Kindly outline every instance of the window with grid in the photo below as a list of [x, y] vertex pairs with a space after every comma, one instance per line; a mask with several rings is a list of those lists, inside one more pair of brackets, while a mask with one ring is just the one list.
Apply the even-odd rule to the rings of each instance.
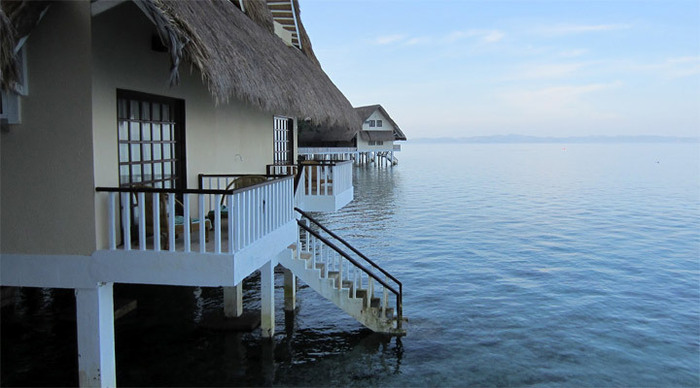
[[274, 119], [273, 160], [274, 164], [279, 164], [284, 165], [293, 163], [293, 121], [285, 117], [276, 117]]
[[184, 150], [183, 131], [180, 118], [182, 101], [178, 100], [132, 92], [118, 91], [118, 114], [119, 182], [121, 186], [130, 186], [136, 184], [142, 184], [157, 188], [171, 188], [184, 187], [182, 174]]

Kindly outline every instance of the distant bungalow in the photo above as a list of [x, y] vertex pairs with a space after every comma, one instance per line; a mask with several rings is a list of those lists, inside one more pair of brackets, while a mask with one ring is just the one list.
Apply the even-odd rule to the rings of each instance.
[[[261, 271], [261, 336], [274, 336], [274, 266], [285, 266], [285, 309], [293, 311], [297, 277], [373, 331], [402, 334], [402, 283], [309, 217], [304, 210], [336, 210], [353, 200], [351, 163], [297, 165], [298, 116], [328, 127], [339, 141], [350, 141], [362, 127], [356, 111], [321, 69], [299, 17], [298, 1], [111, 1], [0, 1], [0, 69], [1, 179], [0, 282], [1, 286], [75, 289], [80, 386], [114, 386], [116, 382], [113, 283], [214, 287], [223, 287], [225, 316], [241, 315], [241, 281], [256, 271]], [[369, 141], [394, 143], [375, 136], [378, 119], [398, 130], [382, 108], [374, 118], [374, 130], [368, 127]]]
[[325, 130], [319, 125], [314, 126], [307, 122], [300, 124], [299, 154], [310, 159], [340, 160], [347, 159], [353, 159], [358, 163], [375, 163], [379, 165], [397, 165], [399, 160], [393, 154], [401, 150], [401, 146], [394, 142], [407, 140], [405, 135], [396, 123], [381, 105], [377, 104], [354, 108], [362, 122], [362, 126], [349, 141], [342, 140], [342, 132]]

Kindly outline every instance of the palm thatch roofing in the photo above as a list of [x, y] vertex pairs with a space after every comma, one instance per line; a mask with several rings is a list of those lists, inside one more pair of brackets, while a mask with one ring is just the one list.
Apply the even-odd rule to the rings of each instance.
[[[363, 122], [367, 120], [375, 111], [379, 110], [382, 115], [389, 121], [393, 128], [393, 139], [376, 139], [367, 137], [363, 135], [361, 136], [366, 140], [403, 140], [403, 141], [407, 140], [405, 135], [396, 123], [381, 105], [377, 104], [365, 106], [360, 107], [356, 107], [355, 110], [362, 121]], [[366, 133], [369, 131], [362, 131], [362, 133]]]
[[[307, 118], [326, 127], [341, 128], [344, 135], [352, 137], [362, 124], [350, 103], [322, 70], [312, 50], [305, 31], [299, 19], [301, 40], [308, 42], [303, 51], [287, 45], [275, 35], [272, 16], [264, 0], [243, 0], [245, 13], [229, 0], [175, 1], [161, 0], [133, 0], [155, 24], [162, 41], [169, 51], [171, 59], [170, 84], [178, 83], [180, 64], [185, 61], [198, 70], [217, 104], [226, 102], [233, 98], [244, 101], [264, 111], [287, 116]], [[17, 46], [21, 33], [21, 20], [39, 20], [38, 6], [30, 4], [41, 2], [1, 0], [0, 5], [0, 41], [2, 56], [0, 60], [0, 85], [7, 90], [17, 78], [16, 60], [7, 48]]]

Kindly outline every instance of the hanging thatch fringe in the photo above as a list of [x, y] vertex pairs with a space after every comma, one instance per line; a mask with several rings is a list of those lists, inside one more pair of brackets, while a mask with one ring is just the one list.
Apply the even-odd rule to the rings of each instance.
[[262, 110], [294, 117], [310, 118], [315, 122], [344, 129], [342, 137], [351, 138], [360, 125], [360, 120], [345, 97], [335, 86], [314, 60], [313, 51], [311, 59], [297, 49], [286, 45], [277, 36], [270, 32], [272, 17], [265, 3], [259, 0], [248, 0], [243, 4], [247, 14], [255, 15], [256, 22], [227, 0], [216, 0], [189, 2], [180, 1], [150, 0], [162, 19], [169, 21], [171, 26], [166, 30], [169, 37], [165, 42], [187, 42], [181, 53], [170, 43], [169, 48], [175, 65], [183, 56], [201, 72], [203, 79], [217, 103], [225, 103], [231, 98], [241, 99]]
[[0, 87], [4, 90], [14, 90], [19, 76], [19, 62], [17, 59], [18, 45], [20, 41], [28, 36], [50, 6], [51, 1], [16, 1], [0, 0]]
[[14, 30], [10, 20], [0, 7], [0, 87], [4, 90], [10, 90], [14, 88], [13, 86], [19, 76], [17, 59], [14, 52], [14, 41], [15, 43]]

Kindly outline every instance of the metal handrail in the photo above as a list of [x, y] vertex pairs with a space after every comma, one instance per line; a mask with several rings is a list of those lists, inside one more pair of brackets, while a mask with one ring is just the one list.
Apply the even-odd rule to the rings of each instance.
[[316, 220], [305, 212], [300, 209], [295, 207], [295, 211], [299, 213], [304, 217], [308, 219], [324, 231], [343, 244], [363, 259], [370, 265], [378, 270], [397, 284], [399, 289], [398, 292], [360, 264], [339, 248], [334, 244], [311, 229], [299, 220], [298, 223], [302, 228], [306, 230], [347, 259], [356, 266], [375, 279], [394, 293], [397, 297], [397, 327], [401, 329], [402, 313], [402, 283], [396, 278], [350, 244], [345, 240], [321, 224]]
[[342, 243], [348, 248], [358, 255], [366, 261], [375, 268], [391, 279], [399, 285], [399, 288], [402, 288], [402, 283], [392, 275], [362, 253], [342, 238], [321, 224], [307, 213], [298, 208], [295, 207], [295, 211], [299, 213], [304, 217], [308, 219], [327, 233]]

